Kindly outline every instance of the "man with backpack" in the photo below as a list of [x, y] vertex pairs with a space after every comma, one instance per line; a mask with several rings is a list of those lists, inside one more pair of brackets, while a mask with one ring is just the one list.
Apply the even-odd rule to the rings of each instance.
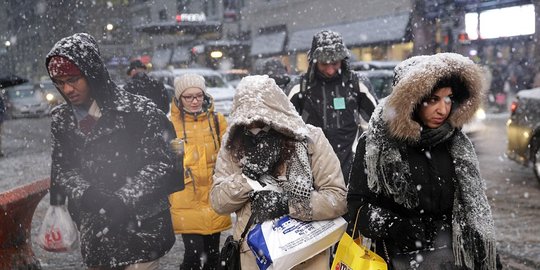
[[347, 184], [353, 157], [353, 144], [361, 132], [359, 128], [360, 116], [367, 123], [377, 103], [376, 95], [370, 90], [371, 85], [367, 79], [361, 78], [349, 68], [348, 61], [350, 54], [343, 42], [342, 36], [338, 33], [324, 29], [313, 36], [312, 45], [308, 55], [309, 64], [307, 72], [303, 74], [299, 84], [292, 87], [289, 98], [305, 122], [321, 128], [332, 146], [340, 161], [342, 171]]

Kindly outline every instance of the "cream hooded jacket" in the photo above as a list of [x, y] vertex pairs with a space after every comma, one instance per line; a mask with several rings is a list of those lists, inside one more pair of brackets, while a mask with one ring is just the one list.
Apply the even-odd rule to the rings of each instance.
[[[237, 219], [233, 235], [238, 240], [251, 214], [250, 194], [253, 190], [242, 173], [241, 165], [233, 160], [232, 156], [227, 147], [230, 143], [229, 135], [234, 133], [235, 129], [249, 124], [256, 121], [262, 121], [279, 132], [297, 140], [307, 140], [313, 178], [313, 190], [311, 196], [311, 215], [295, 211], [296, 207], [289, 205], [290, 216], [302, 220], [322, 220], [336, 218], [346, 213], [346, 196], [347, 192], [339, 162], [331, 146], [320, 128], [305, 124], [281, 89], [267, 76], [248, 76], [242, 80], [237, 89], [229, 122], [229, 126], [223, 140], [223, 145], [218, 155], [214, 176], [214, 181], [210, 195], [211, 205], [218, 214], [228, 214], [236, 211]], [[294, 269], [328, 269], [328, 251], [322, 253], [299, 265]], [[241, 250], [241, 257], [242, 269], [258, 269], [253, 255], [244, 240]]]

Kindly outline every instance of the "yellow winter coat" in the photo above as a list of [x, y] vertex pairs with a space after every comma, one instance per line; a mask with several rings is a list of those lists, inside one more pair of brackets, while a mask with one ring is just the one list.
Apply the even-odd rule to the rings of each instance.
[[[169, 198], [171, 205], [171, 213], [175, 234], [196, 234], [209, 235], [229, 229], [231, 225], [230, 215], [219, 215], [211, 207], [209, 201], [209, 192], [212, 185], [212, 177], [222, 135], [226, 132], [227, 122], [222, 114], [213, 112], [213, 106], [210, 105], [208, 111], [195, 115], [183, 112], [173, 103], [171, 107], [171, 120], [173, 124], [178, 138], [184, 138], [185, 142], [184, 168], [185, 172], [184, 178], [185, 186], [184, 190], [171, 194]], [[215, 114], [217, 118], [220, 131], [216, 132]]]

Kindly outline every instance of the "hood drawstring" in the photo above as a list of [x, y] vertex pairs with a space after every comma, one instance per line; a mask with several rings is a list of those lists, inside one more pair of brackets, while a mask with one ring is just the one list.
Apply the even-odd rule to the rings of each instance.
[[[217, 143], [216, 142], [216, 136], [214, 136], [214, 132], [211, 124], [210, 117], [210, 112], [207, 111], [207, 120], [211, 135], [212, 135], [212, 137], [215, 149], [219, 149], [219, 147]], [[219, 131], [220, 130], [216, 130], [216, 134], [218, 138], [219, 138], [219, 134], [217, 134]], [[217, 127], [215, 128], [217, 129]]]

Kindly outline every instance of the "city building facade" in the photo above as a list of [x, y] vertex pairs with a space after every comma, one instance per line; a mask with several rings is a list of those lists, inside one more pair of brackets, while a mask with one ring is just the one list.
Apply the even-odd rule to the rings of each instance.
[[[484, 21], [484, 15], [501, 9], [534, 5], [536, 29], [540, 29], [540, 2], [531, 0], [489, 0], [485, 1], [465, 0], [378, 0], [341, 0], [337, 1], [311, 0], [103, 0], [88, 1], [66, 0], [62, 1], [23, 0], [19, 1], [4, 1], [0, 3], [0, 14], [7, 19], [0, 27], [0, 58], [5, 64], [1, 69], [29, 78], [36, 79], [47, 74], [41, 62], [48, 51], [59, 38], [78, 32], [87, 32], [95, 36], [101, 46], [103, 57], [115, 79], [121, 80], [129, 60], [140, 59], [154, 69], [163, 69], [174, 67], [202, 66], [217, 69], [243, 68], [250, 69], [259, 58], [280, 57], [293, 73], [306, 71], [307, 67], [307, 55], [313, 34], [325, 28], [340, 32], [352, 54], [351, 61], [387, 60], [399, 61], [413, 55], [450, 51], [461, 53], [487, 65], [520, 63], [527, 59], [535, 59], [524, 63], [535, 68], [539, 65], [540, 46], [536, 46], [535, 40], [540, 40], [539, 31], [519, 33], [515, 35], [489, 36], [480, 28], [489, 24]], [[478, 20], [476, 37], [470, 29], [471, 16]]]

